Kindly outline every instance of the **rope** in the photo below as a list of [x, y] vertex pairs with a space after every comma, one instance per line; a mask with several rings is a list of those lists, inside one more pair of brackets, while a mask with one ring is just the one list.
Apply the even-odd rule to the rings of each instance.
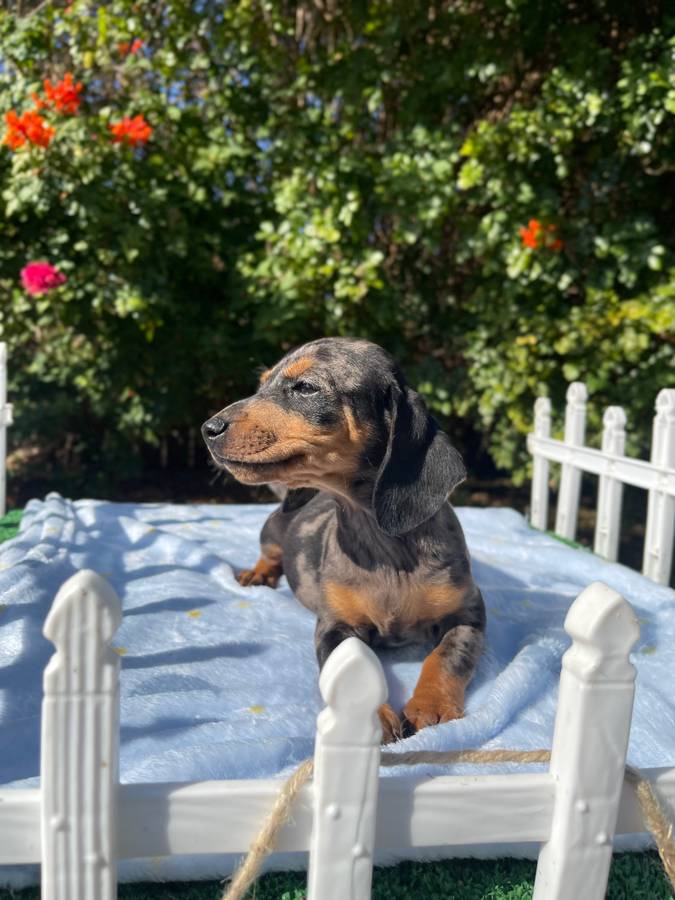
[[636, 791], [644, 821], [647, 828], [654, 838], [665, 872], [673, 888], [675, 889], [675, 839], [673, 835], [673, 824], [669, 822], [651, 783], [647, 779], [643, 778], [640, 771], [626, 765], [626, 776], [629, 782], [635, 785]]
[[465, 763], [490, 764], [507, 763], [546, 763], [550, 761], [550, 751], [541, 749], [528, 751], [494, 750], [483, 751], [477, 750], [439, 751], [413, 751], [405, 753], [382, 752], [381, 757], [381, 765], [387, 767], [402, 765]]
[[265, 858], [274, 848], [281, 827], [287, 822], [296, 797], [299, 792], [313, 774], [314, 764], [311, 758], [301, 763], [285, 783], [276, 800], [258, 836], [251, 846], [243, 865], [237, 871], [221, 900], [241, 900], [257, 877], [261, 866]]
[[[222, 895], [221, 900], [243, 900], [248, 889], [257, 878], [264, 859], [274, 849], [279, 832], [288, 820], [297, 795], [313, 775], [314, 763], [311, 758], [301, 763], [284, 784], [257, 838], [253, 843], [243, 864], [234, 875], [228, 887]], [[528, 751], [499, 750], [417, 751], [402, 753], [382, 752], [380, 759], [381, 765], [387, 767], [407, 765], [463, 763], [486, 764], [509, 763], [548, 763], [551, 755], [549, 750], [540, 749]], [[626, 776], [629, 782], [634, 785], [645, 824], [654, 839], [668, 879], [675, 889], [675, 839], [673, 835], [673, 826], [668, 820], [657, 798], [651, 783], [632, 767], [626, 765]]]

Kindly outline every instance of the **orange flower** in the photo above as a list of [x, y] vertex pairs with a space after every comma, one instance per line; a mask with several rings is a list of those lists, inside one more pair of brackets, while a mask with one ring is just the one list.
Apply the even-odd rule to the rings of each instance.
[[138, 115], [132, 118], [125, 116], [121, 122], [109, 124], [109, 127], [113, 135], [113, 143], [119, 143], [121, 142], [134, 147], [145, 144], [152, 134], [153, 129], [146, 121], [142, 115]]
[[527, 228], [521, 228], [519, 231], [523, 245], [535, 249], [539, 246], [539, 235], [541, 231], [541, 223], [535, 219], [531, 219], [528, 223]]
[[53, 104], [57, 111], [72, 115], [76, 113], [81, 102], [80, 94], [83, 88], [81, 81], [74, 85], [72, 73], [67, 73], [63, 79], [54, 85], [47, 79], [43, 83], [46, 96], [49, 103]]
[[547, 228], [550, 237], [546, 245], [548, 249], [556, 251], [562, 250], [563, 246], [563, 242], [559, 237], [555, 236], [557, 231], [557, 226], [553, 224], [549, 224]]
[[133, 55], [140, 51], [144, 44], [144, 43], [141, 39], [137, 38], [130, 42], [121, 42], [117, 44], [118, 53], [122, 56]]
[[39, 111], [44, 108], [48, 107], [48, 104], [39, 97], [37, 93], [32, 93], [31, 98], [34, 103], [34, 107], [35, 111]]
[[20, 116], [13, 109], [4, 115], [8, 128], [2, 142], [14, 150], [20, 148], [27, 142], [44, 148], [48, 146], [55, 133], [54, 129], [46, 125], [44, 118], [35, 110], [25, 112]]
[[525, 228], [521, 228], [520, 231], [521, 238], [523, 245], [531, 248], [536, 249], [538, 245], [537, 242], [536, 234]]
[[561, 250], [563, 246], [563, 242], [559, 237], [555, 237], [557, 230], [557, 226], [553, 224], [547, 225], [545, 231], [540, 220], [531, 219], [526, 228], [520, 228], [519, 232], [523, 246], [526, 246], [532, 249], [536, 249], [544, 247], [551, 250]]

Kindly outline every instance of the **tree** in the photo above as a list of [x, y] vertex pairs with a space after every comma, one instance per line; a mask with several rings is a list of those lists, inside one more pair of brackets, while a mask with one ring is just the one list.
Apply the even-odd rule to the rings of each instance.
[[[672, 251], [675, 84], [672, 41], [661, 5], [603, 2], [585, 6], [505, 0], [465, 3], [212, 2], [76, 2], [66, 7], [45, 3], [29, 16], [5, 15], [0, 28], [0, 111], [20, 116], [34, 110], [55, 133], [46, 143], [6, 144], [0, 156], [5, 215], [0, 226], [0, 328], [10, 344], [19, 433], [57, 444], [70, 432], [85, 459], [111, 465], [127, 457], [129, 448], [202, 421], [210, 412], [254, 388], [256, 366], [273, 362], [288, 347], [323, 334], [359, 334], [388, 346], [460, 441], [479, 430], [497, 464], [524, 474], [524, 440], [536, 394], [549, 392], [560, 403], [568, 381], [583, 377], [596, 401], [621, 403], [639, 415], [632, 450], [645, 445], [654, 395], [672, 377], [675, 306]], [[29, 262], [45, 260], [68, 282], [32, 296], [21, 285], [20, 272]], [[48, 99], [69, 73], [82, 86], [74, 112]]]

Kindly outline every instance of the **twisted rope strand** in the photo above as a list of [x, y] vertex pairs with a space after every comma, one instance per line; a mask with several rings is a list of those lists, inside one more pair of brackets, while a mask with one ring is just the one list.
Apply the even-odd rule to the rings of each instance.
[[675, 890], [675, 839], [673, 835], [673, 823], [669, 822], [663, 808], [660, 803], [653, 786], [647, 779], [643, 778], [640, 772], [632, 767], [626, 765], [626, 777], [635, 787], [645, 825], [653, 837], [666, 874]]
[[314, 762], [311, 758], [302, 762], [285, 783], [276, 800], [258, 836], [252, 844], [243, 865], [238, 869], [222, 896], [222, 900], [242, 900], [251, 884], [257, 879], [263, 861], [273, 850], [280, 830], [288, 820], [297, 795], [313, 774]]
[[550, 761], [550, 751], [542, 749], [525, 751], [517, 751], [497, 749], [484, 751], [476, 750], [440, 751], [414, 751], [403, 753], [382, 752], [381, 757], [381, 765], [387, 767], [399, 765], [441, 764], [458, 763], [494, 764], [505, 763], [546, 763]]

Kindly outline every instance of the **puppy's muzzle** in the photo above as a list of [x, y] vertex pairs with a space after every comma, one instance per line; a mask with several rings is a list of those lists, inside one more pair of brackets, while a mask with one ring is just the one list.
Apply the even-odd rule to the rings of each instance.
[[277, 442], [276, 434], [249, 416], [240, 402], [213, 416], [202, 425], [201, 432], [208, 450], [218, 465], [227, 467], [238, 478], [244, 473], [248, 482], [254, 472], [258, 476], [271, 467], [287, 460], [270, 457], [270, 450]]

